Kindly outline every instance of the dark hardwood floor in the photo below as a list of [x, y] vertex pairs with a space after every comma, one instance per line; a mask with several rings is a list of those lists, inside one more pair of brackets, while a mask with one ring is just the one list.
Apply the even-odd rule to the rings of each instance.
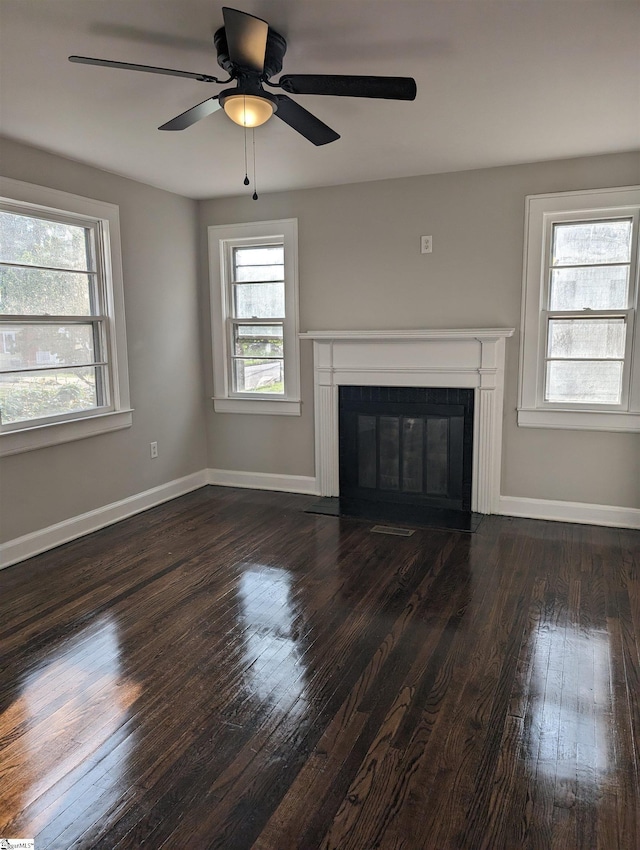
[[640, 846], [640, 532], [495, 517], [485, 518], [476, 534], [424, 529], [407, 538], [373, 534], [369, 523], [304, 513], [313, 497], [207, 487], [0, 573], [0, 837], [35, 837], [37, 850], [164, 848], [243, 850], [517, 850], [521, 848], [635, 850]]

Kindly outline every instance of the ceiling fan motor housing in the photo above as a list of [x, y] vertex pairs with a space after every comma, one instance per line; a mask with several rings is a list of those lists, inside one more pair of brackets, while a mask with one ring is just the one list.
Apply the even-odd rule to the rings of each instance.
[[[259, 74], [259, 79], [267, 80], [282, 70], [283, 60], [287, 47], [287, 43], [283, 36], [269, 28], [267, 38], [263, 73]], [[225, 28], [221, 27], [214, 33], [213, 40], [217, 53], [218, 64], [233, 78], [251, 75], [255, 77], [256, 73], [240, 67], [229, 58]]]

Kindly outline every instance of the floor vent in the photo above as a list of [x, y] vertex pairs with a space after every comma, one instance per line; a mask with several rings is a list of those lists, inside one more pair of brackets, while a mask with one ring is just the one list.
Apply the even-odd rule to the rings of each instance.
[[384, 534], [404, 537], [408, 537], [414, 534], [414, 530], [410, 529], [381, 525], [376, 525], [370, 530], [374, 533]]

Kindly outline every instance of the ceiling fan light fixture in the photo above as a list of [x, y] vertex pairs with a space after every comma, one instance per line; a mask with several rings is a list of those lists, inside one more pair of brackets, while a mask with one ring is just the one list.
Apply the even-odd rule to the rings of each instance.
[[274, 103], [269, 99], [257, 95], [236, 93], [226, 96], [222, 102], [225, 113], [235, 123], [243, 127], [251, 128], [260, 126], [270, 119], [276, 108]]

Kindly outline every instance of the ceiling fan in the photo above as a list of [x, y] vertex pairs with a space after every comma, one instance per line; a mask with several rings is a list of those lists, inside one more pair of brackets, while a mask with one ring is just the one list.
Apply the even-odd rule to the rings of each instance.
[[[302, 74], [282, 75], [276, 83], [270, 79], [280, 72], [287, 45], [286, 40], [263, 20], [242, 11], [223, 7], [224, 26], [216, 31], [213, 39], [219, 65], [230, 75], [226, 81], [210, 75], [158, 67], [79, 56], [69, 56], [71, 62], [175, 76], [224, 85], [235, 81], [237, 87], [226, 89], [189, 109], [161, 126], [159, 130], [182, 130], [222, 108], [233, 121], [243, 127], [258, 127], [274, 115], [317, 146], [340, 139], [340, 135], [291, 98], [288, 94], [378, 98], [409, 101], [416, 98], [416, 84], [414, 78], [402, 77], [355, 76]], [[270, 93], [264, 89], [264, 85], [287, 93]]]

